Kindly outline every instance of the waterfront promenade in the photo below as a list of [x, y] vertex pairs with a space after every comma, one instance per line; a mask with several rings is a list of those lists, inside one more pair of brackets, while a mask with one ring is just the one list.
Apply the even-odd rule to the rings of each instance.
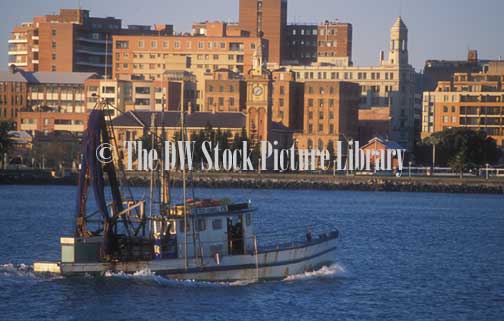
[[[491, 177], [487, 180], [481, 177], [466, 177], [461, 179], [457, 177], [431, 177], [353, 176], [310, 173], [298, 174], [276, 173], [194, 173], [189, 179], [189, 184], [198, 187], [223, 188], [270, 189], [308, 189], [331, 190], [379, 191], [402, 192], [430, 192], [504, 194], [504, 177]], [[73, 175], [62, 178], [56, 178], [45, 172], [23, 172], [9, 171], [0, 173], [0, 184], [5, 185], [11, 184], [30, 185], [73, 185], [77, 183], [77, 176]], [[131, 186], [147, 186], [150, 175], [143, 172], [128, 172], [129, 179]], [[181, 173], [174, 173], [171, 178], [175, 185], [181, 185]]]

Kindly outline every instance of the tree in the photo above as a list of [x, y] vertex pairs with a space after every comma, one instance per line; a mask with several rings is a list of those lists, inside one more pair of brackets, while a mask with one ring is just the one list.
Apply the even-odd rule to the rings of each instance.
[[486, 164], [493, 164], [497, 162], [501, 155], [501, 150], [498, 148], [495, 140], [487, 135], [484, 131], [476, 131], [466, 128], [451, 128], [434, 134], [430, 137], [424, 140], [424, 144], [431, 145], [436, 143], [436, 164], [444, 166], [450, 166], [454, 171], [459, 172], [462, 177], [464, 171], [475, 169]]
[[11, 139], [9, 136], [9, 132], [12, 128], [11, 124], [10, 124], [6, 122], [2, 122], [1, 124], [0, 122], [0, 162], [2, 165], [0, 168], [3, 168], [4, 156], [4, 154], [7, 154], [12, 147], [13, 144]]
[[327, 151], [328, 151], [330, 156], [331, 162], [332, 164], [332, 161], [335, 157], [334, 142], [331, 140], [330, 139], [327, 145]]

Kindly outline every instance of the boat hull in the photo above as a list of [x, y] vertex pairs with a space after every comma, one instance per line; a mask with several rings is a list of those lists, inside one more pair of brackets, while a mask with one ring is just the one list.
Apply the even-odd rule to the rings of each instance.
[[[60, 273], [64, 275], [93, 274], [103, 274], [107, 272], [116, 273], [133, 273], [141, 271], [149, 271], [173, 279], [213, 281], [263, 280], [280, 279], [293, 275], [315, 270], [325, 265], [329, 265], [335, 261], [336, 238], [328, 238], [328, 239], [305, 243], [301, 246], [266, 250], [244, 255], [225, 256], [218, 260], [212, 257], [193, 259], [186, 260], [182, 259], [172, 259], [148, 261], [104, 263], [59, 263]], [[45, 272], [37, 270], [37, 265], [34, 272]]]

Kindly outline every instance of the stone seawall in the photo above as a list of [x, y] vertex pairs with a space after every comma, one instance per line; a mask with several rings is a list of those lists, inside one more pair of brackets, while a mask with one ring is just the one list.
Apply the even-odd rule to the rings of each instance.
[[[488, 181], [475, 178], [458, 179], [452, 178], [421, 178], [365, 177], [317, 175], [258, 175], [248, 174], [214, 175], [195, 175], [192, 180], [195, 187], [220, 188], [272, 189], [300, 189], [333, 190], [374, 191], [403, 192], [427, 192], [460, 193], [504, 194], [504, 180], [498, 179]], [[148, 180], [138, 176], [130, 179], [132, 185], [146, 185]], [[171, 179], [177, 187], [181, 185], [181, 177], [177, 175]]]
[[[504, 178], [494, 178], [487, 180], [472, 177], [463, 179], [455, 178], [434, 178], [422, 177], [406, 178], [366, 176], [336, 176], [315, 174], [311, 175], [305, 174], [245, 174], [205, 173], [196, 175], [187, 183], [196, 187], [219, 188], [271, 189], [299, 189], [332, 190], [375, 191], [402, 192], [427, 192], [460, 193], [504, 194]], [[77, 175], [64, 178], [56, 178], [46, 175], [23, 173], [0, 173], [0, 185], [10, 185], [14, 184], [25, 185], [77, 185]], [[132, 186], [149, 186], [149, 176], [144, 173], [130, 173], [129, 181]], [[171, 178], [175, 186], [181, 186], [181, 174], [176, 174]]]

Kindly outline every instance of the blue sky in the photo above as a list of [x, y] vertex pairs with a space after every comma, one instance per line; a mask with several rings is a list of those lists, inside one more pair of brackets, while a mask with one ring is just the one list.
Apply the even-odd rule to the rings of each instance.
[[[420, 1], [394, 0], [289, 0], [289, 22], [305, 22], [316, 23], [326, 20], [338, 19], [353, 24], [353, 60], [356, 65], [373, 65], [377, 63], [380, 49], [388, 50], [389, 30], [396, 17], [401, 15], [409, 29], [409, 39], [410, 61], [418, 71], [422, 68], [426, 59], [465, 59], [468, 47], [478, 49], [480, 58], [497, 59], [504, 54], [504, 46], [501, 15], [504, 11], [504, 0], [481, 0], [477, 1], [455, 0], [424, 0]], [[11, 1], [1, 0], [0, 5], [0, 69], [7, 69], [7, 41], [10, 32], [15, 25], [25, 21], [30, 21], [33, 16], [57, 12], [59, 8], [76, 8], [80, 2], [81, 7], [90, 10], [92, 16], [114, 16], [123, 19], [123, 25], [165, 23], [174, 24], [176, 31], [190, 31], [192, 21], [211, 20], [238, 21], [238, 0], [129, 0], [115, 1], [93, 0], [56, 0], [52, 1], [22, 0]]]

